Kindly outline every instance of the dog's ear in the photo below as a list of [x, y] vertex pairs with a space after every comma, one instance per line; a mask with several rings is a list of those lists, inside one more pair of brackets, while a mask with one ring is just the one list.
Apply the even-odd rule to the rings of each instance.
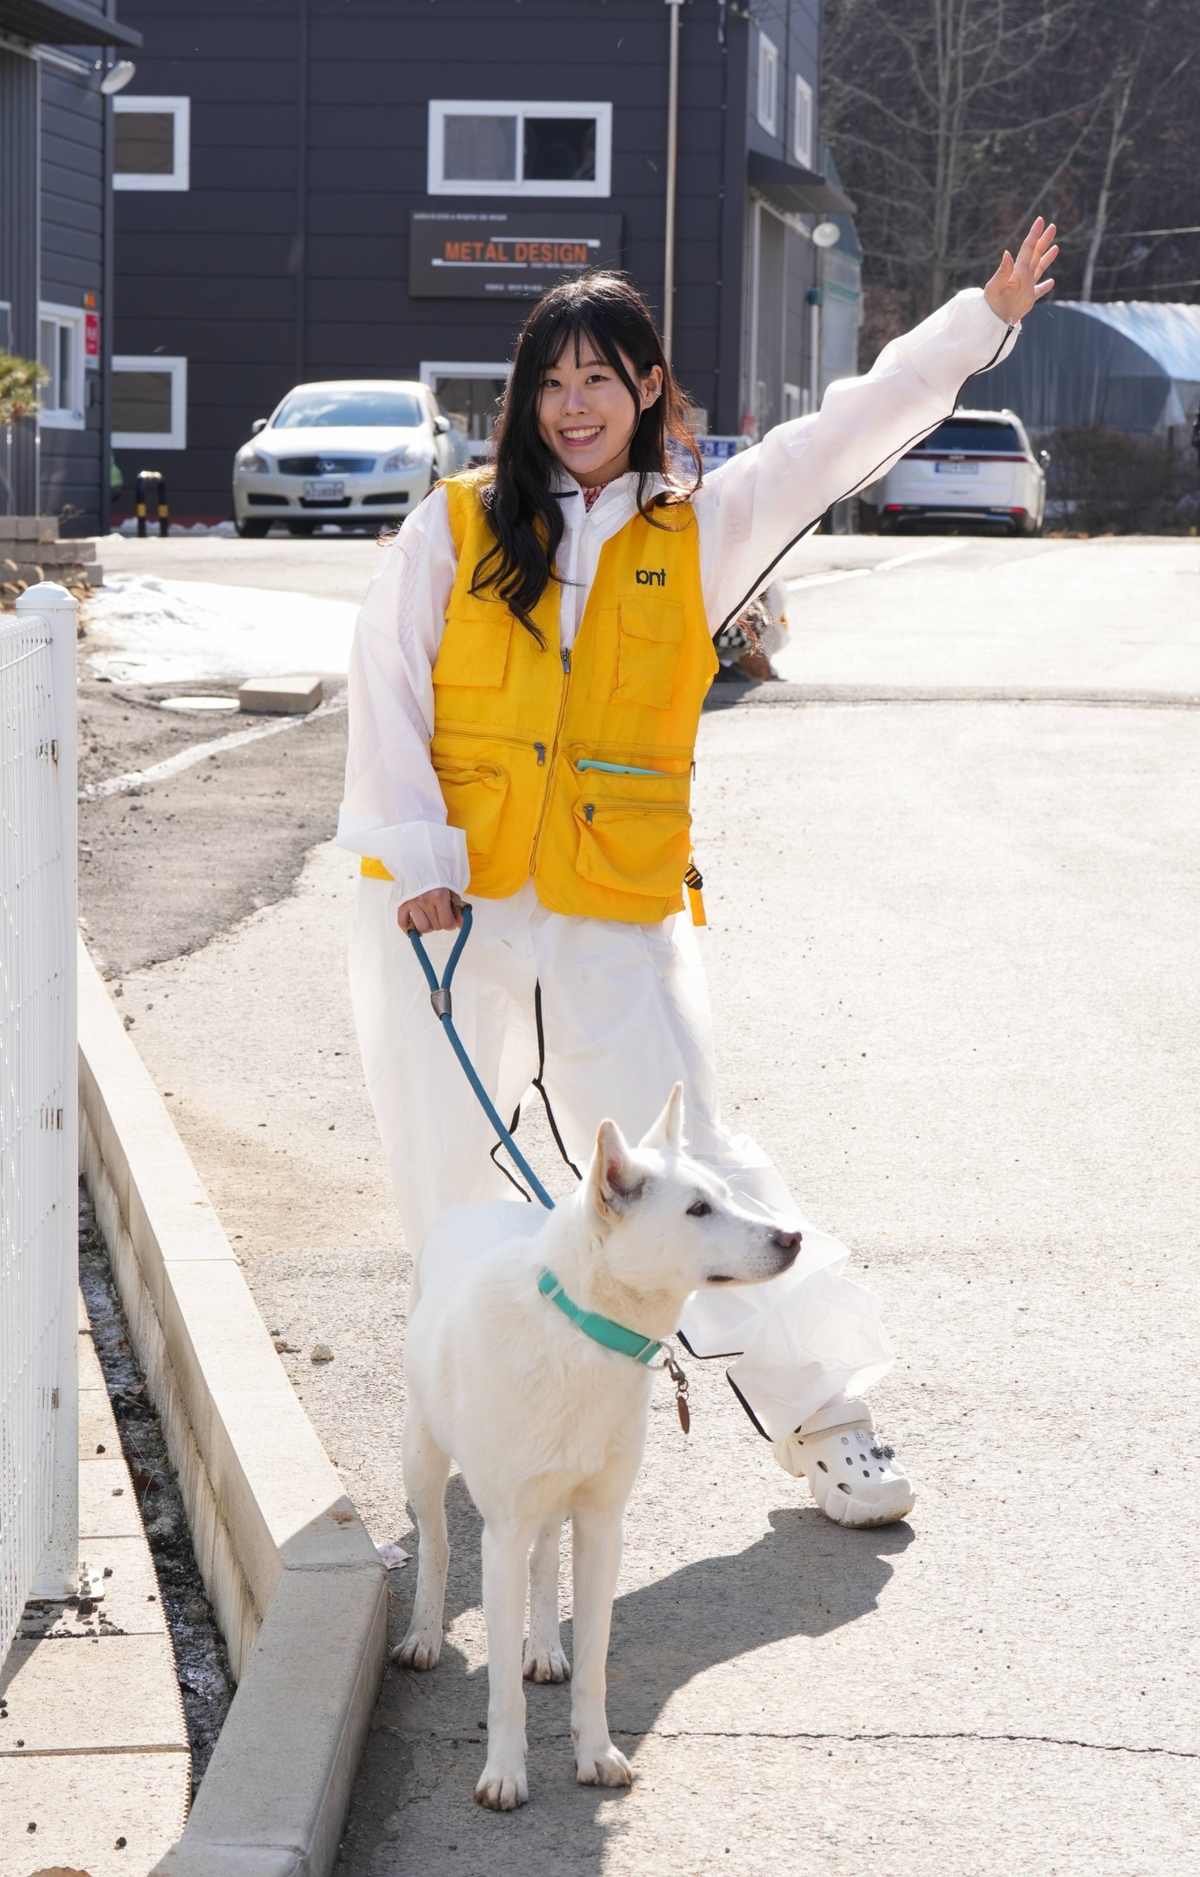
[[590, 1175], [591, 1198], [596, 1211], [602, 1218], [613, 1221], [622, 1216], [630, 1204], [640, 1196], [644, 1183], [631, 1164], [629, 1147], [616, 1123], [605, 1119], [600, 1125]]
[[682, 1146], [684, 1117], [683, 1085], [680, 1080], [674, 1086], [663, 1111], [642, 1139], [640, 1145], [649, 1148], [667, 1148], [678, 1149]]

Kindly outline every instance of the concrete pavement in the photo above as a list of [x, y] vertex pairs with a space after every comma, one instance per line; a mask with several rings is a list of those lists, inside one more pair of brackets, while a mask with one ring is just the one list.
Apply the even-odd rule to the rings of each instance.
[[16, 1638], [0, 1668], [0, 1869], [6, 1877], [45, 1877], [52, 1871], [86, 1868], [84, 1877], [146, 1877], [182, 1831], [192, 1793], [192, 1765], [175, 1655], [160, 1584], [142, 1520], [147, 1476], [131, 1478], [97, 1351], [97, 1339], [112, 1349], [112, 1320], [84, 1268], [95, 1320], [79, 1297], [79, 1553], [93, 1595], [69, 1605], [29, 1600]]
[[[986, 702], [753, 704], [706, 715], [701, 734], [696, 830], [711, 924], [706, 939], [727, 1111], [774, 1153], [807, 1212], [853, 1246], [852, 1271], [883, 1291], [900, 1360], [876, 1394], [877, 1412], [923, 1487], [911, 1525], [847, 1534], [822, 1521], [749, 1428], [715, 1365], [692, 1365], [693, 1434], [684, 1441], [663, 1388], [631, 1513], [611, 1650], [610, 1720], [638, 1775], [631, 1792], [597, 1796], [571, 1780], [567, 1689], [530, 1689], [531, 1805], [499, 1820], [472, 1806], [485, 1709], [477, 1518], [453, 1480], [449, 1646], [435, 1675], [387, 1678], [342, 1853], [347, 1874], [635, 1872], [666, 1860], [674, 1871], [1149, 1876], [1189, 1869], [1197, 1827], [1196, 1616], [1185, 1590], [1198, 1566], [1191, 1255], [1200, 1205], [1190, 1102], [1199, 1015], [1194, 968], [1196, 714], [1162, 703], [1198, 692], [1194, 543], [972, 543], [928, 562], [803, 588], [797, 676], [833, 688], [964, 686], [1159, 695], [1158, 707]], [[341, 970], [353, 865], [329, 846], [316, 847], [292, 893], [242, 919], [233, 901], [201, 949], [141, 968], [114, 943], [124, 1011], [207, 1183], [306, 1405], [374, 1537], [409, 1544], [397, 1456], [404, 1263], [357, 1067]], [[816, 541], [813, 576], [878, 564], [910, 543]], [[397, 1634], [413, 1589], [411, 1565], [391, 1578]]]

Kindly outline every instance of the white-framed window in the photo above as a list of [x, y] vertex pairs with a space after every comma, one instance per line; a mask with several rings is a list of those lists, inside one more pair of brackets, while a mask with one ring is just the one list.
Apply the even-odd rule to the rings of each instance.
[[85, 428], [84, 309], [43, 302], [39, 308], [39, 360], [49, 376], [38, 392], [41, 402], [40, 421], [42, 427], [76, 429]]
[[186, 449], [187, 387], [187, 359], [156, 354], [140, 356], [128, 355], [112, 358], [112, 442], [115, 447], [173, 450]]
[[777, 103], [779, 56], [777, 47], [765, 34], [760, 32], [758, 42], [758, 58], [756, 115], [759, 125], [772, 136], [777, 135]]
[[427, 192], [432, 195], [575, 197], [607, 197], [611, 191], [612, 103], [469, 101], [430, 100]]
[[797, 75], [794, 80], [793, 155], [796, 162], [811, 170], [813, 166], [813, 89], [804, 78]]
[[189, 187], [190, 146], [190, 98], [184, 97], [121, 95], [114, 97], [114, 151], [113, 184], [114, 190], [141, 191], [186, 191]]

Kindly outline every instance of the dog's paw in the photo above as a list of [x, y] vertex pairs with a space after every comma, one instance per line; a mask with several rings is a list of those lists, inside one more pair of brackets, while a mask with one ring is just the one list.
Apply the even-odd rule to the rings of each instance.
[[632, 1769], [627, 1759], [610, 1741], [594, 1751], [585, 1751], [580, 1747], [576, 1747], [577, 1777], [578, 1783], [614, 1787], [632, 1785]]
[[494, 1811], [514, 1810], [528, 1801], [528, 1783], [524, 1764], [506, 1766], [489, 1758], [477, 1783], [474, 1795], [477, 1804]]
[[400, 1668], [422, 1671], [430, 1670], [436, 1667], [440, 1658], [442, 1639], [440, 1633], [432, 1634], [423, 1630], [412, 1630], [390, 1654], [390, 1661]]
[[562, 1683], [570, 1678], [570, 1664], [559, 1642], [535, 1644], [531, 1639], [526, 1641], [524, 1653], [523, 1676], [537, 1683]]

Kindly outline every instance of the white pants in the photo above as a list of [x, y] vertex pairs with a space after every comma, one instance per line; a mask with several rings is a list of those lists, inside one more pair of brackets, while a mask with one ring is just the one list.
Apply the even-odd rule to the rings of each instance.
[[[652, 926], [563, 916], [541, 907], [530, 883], [511, 899], [474, 901], [474, 926], [453, 981], [453, 1015], [461, 1040], [500, 1113], [507, 1118], [528, 1092], [538, 1063], [534, 989], [540, 982], [545, 1048], [543, 1083], [567, 1152], [585, 1170], [601, 1119], [612, 1116], [634, 1143], [649, 1128], [676, 1080], [684, 1082], [686, 1150], [726, 1181], [743, 1207], [803, 1231], [803, 1248], [795, 1267], [766, 1284], [699, 1293], [689, 1302], [681, 1328], [696, 1356], [737, 1356], [729, 1377], [766, 1435], [781, 1438], [839, 1394], [859, 1391], [881, 1377], [894, 1359], [874, 1294], [843, 1276], [847, 1248], [802, 1220], [777, 1170], [749, 1136], [732, 1134], [720, 1123], [707, 989], [694, 932], [686, 914]], [[361, 878], [349, 955], [351, 992], [367, 1085], [388, 1160], [406, 1241], [415, 1251], [438, 1214], [453, 1205], [507, 1197], [524, 1204], [489, 1156], [496, 1139], [441, 1028], [410, 941], [397, 927], [395, 887], [388, 882]], [[437, 933], [424, 942], [440, 977], [453, 937]]]

